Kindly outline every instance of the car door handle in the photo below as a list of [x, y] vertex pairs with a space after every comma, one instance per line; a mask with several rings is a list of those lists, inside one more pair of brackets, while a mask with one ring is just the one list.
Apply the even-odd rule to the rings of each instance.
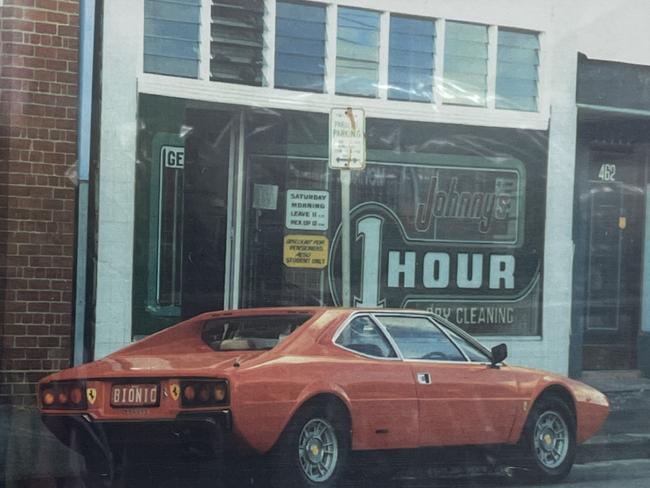
[[417, 373], [417, 380], [419, 384], [431, 384], [431, 379], [430, 374], [425, 372], [420, 372], [422, 373]]

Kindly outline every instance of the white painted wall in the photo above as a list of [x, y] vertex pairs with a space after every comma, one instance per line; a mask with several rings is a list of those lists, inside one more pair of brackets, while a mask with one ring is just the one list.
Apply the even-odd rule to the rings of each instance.
[[142, 52], [140, 48], [143, 18], [143, 0], [112, 0], [104, 3], [101, 131], [100, 136], [98, 244], [95, 350], [94, 357], [99, 358], [131, 342], [132, 284], [136, 151], [137, 124], [137, 71], [141, 64]]
[[650, 3], [646, 0], [555, 0], [553, 23], [563, 28], [567, 35], [574, 35], [577, 50], [586, 54], [589, 58], [636, 64], [650, 65], [650, 36], [648, 32], [648, 24], [650, 20]]

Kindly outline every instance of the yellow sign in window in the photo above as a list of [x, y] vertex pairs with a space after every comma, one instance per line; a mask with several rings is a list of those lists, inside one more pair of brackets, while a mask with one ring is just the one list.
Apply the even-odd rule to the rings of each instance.
[[284, 244], [283, 261], [286, 266], [294, 268], [301, 268], [322, 269], [327, 266], [329, 246], [329, 242], [327, 237], [314, 235], [286, 235], [284, 238]]

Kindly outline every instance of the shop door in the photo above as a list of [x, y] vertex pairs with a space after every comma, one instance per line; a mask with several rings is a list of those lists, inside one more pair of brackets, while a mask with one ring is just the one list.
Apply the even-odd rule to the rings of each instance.
[[183, 317], [190, 317], [202, 312], [223, 309], [225, 304], [227, 263], [226, 252], [228, 245], [229, 170], [231, 163], [231, 136], [233, 113], [202, 110], [189, 110], [187, 114], [188, 132], [185, 145], [186, 151], [184, 196], [183, 241], [183, 275], [182, 313]]
[[597, 157], [593, 159], [591, 166], [590, 197], [590, 235], [588, 251], [587, 306], [584, 339], [583, 370], [608, 369], [632, 369], [636, 367], [636, 342], [640, 318], [640, 282], [642, 266], [642, 242], [645, 198], [642, 183], [645, 179], [643, 165], [631, 160], [602, 159]]

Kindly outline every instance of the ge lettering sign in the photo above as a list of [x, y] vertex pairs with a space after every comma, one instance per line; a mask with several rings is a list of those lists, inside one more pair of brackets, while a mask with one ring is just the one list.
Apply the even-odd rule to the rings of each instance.
[[162, 145], [160, 151], [160, 159], [164, 164], [164, 168], [179, 169], [184, 169], [184, 147], [180, 146]]

